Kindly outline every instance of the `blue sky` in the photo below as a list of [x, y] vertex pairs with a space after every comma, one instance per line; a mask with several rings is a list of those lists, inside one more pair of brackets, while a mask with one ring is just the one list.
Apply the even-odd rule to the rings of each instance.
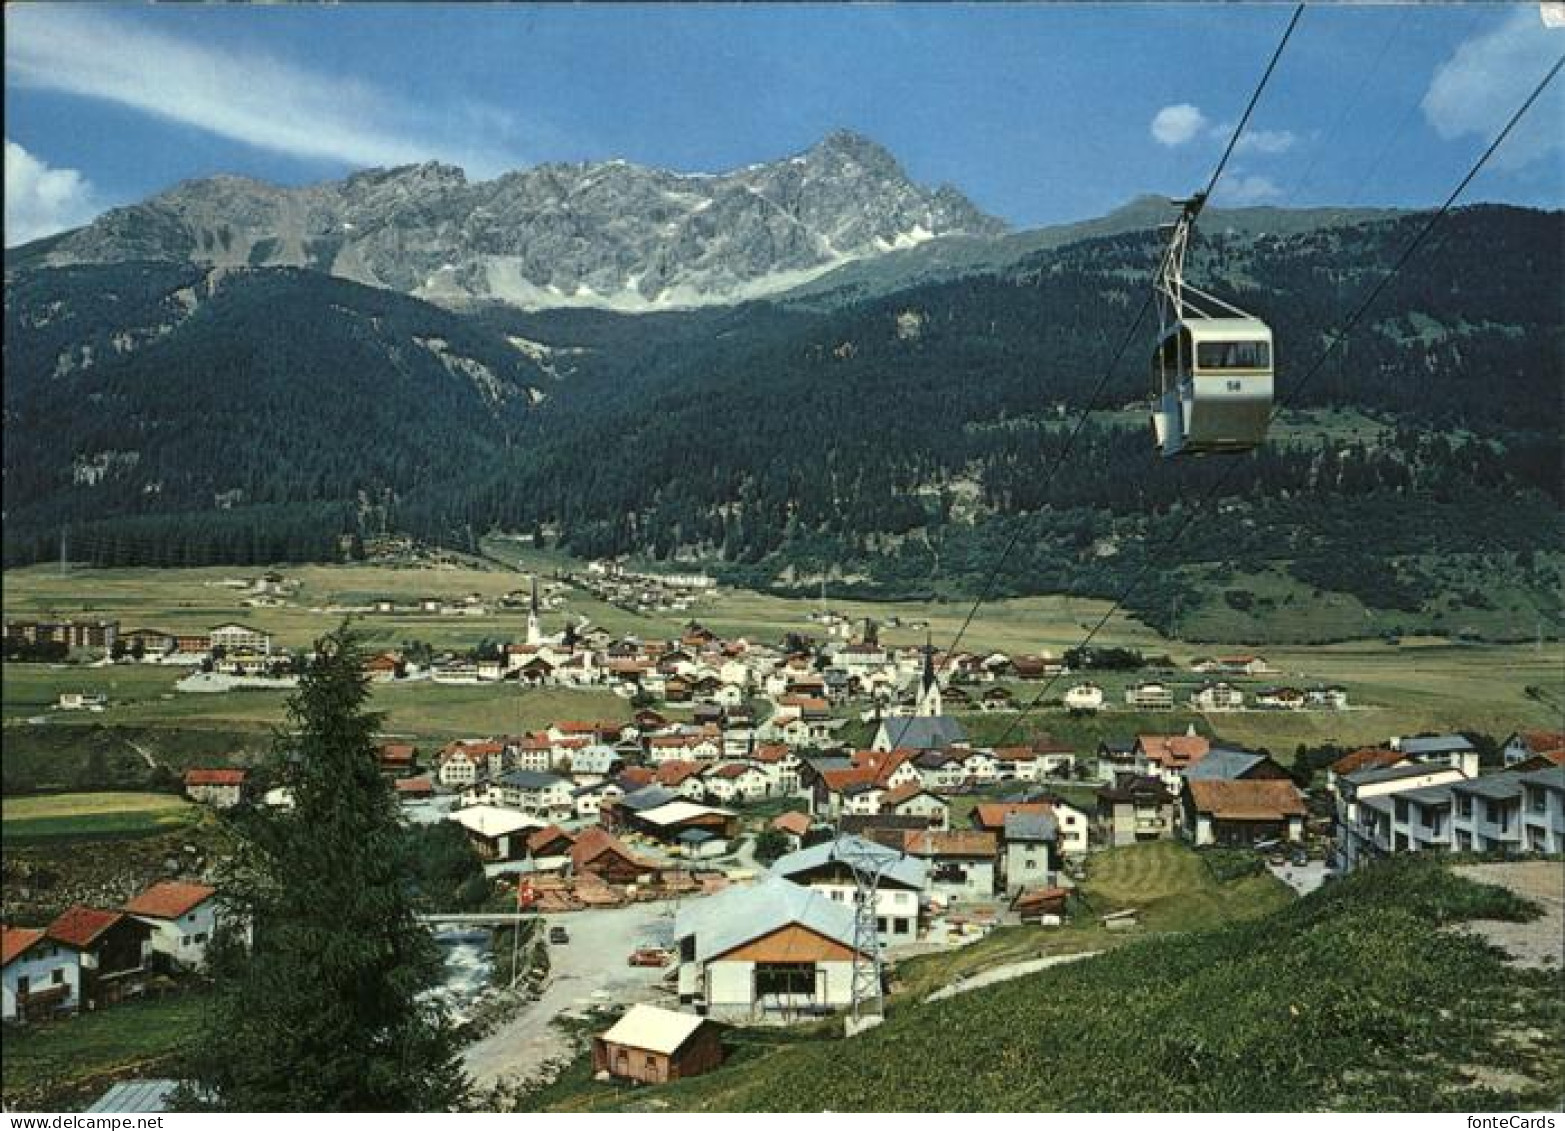
[[[436, 158], [460, 164], [476, 179], [541, 162], [620, 158], [687, 171], [717, 171], [801, 151], [838, 126], [859, 130], [887, 146], [919, 182], [956, 184], [981, 207], [1021, 227], [1097, 216], [1144, 192], [1184, 193], [1203, 183], [1292, 11], [1289, 5], [476, 6], [20, 5], [6, 5], [6, 245], [80, 223], [105, 207], [139, 200], [184, 179], [226, 171], [289, 184], [335, 178], [357, 168]], [[1227, 203], [1425, 205], [1441, 199], [1565, 45], [1565, 29], [1546, 29], [1537, 4], [1309, 8], [1219, 192]], [[1469, 198], [1565, 206], [1565, 79], [1559, 80]]]

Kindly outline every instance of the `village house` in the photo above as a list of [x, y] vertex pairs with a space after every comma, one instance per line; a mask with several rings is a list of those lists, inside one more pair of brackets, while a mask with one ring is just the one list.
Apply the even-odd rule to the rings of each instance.
[[570, 849], [570, 865], [575, 874], [593, 874], [612, 884], [626, 885], [636, 883], [642, 877], [657, 870], [656, 865], [642, 859], [635, 854], [615, 836], [600, 826], [588, 826], [577, 835]]
[[248, 771], [243, 769], [225, 768], [193, 768], [186, 771], [183, 779], [185, 795], [194, 801], [218, 809], [228, 809], [241, 804], [246, 798], [248, 782]]
[[771, 794], [778, 796], [792, 796], [798, 793], [800, 788], [800, 759], [792, 749], [783, 743], [752, 743], [743, 757], [767, 776], [770, 782]]
[[772, 821], [768, 827], [782, 834], [786, 840], [788, 852], [796, 851], [803, 845], [804, 839], [812, 826], [812, 821], [806, 813], [791, 811], [780, 815]]
[[1248, 751], [1224, 747], [1212, 747], [1206, 755], [1183, 771], [1182, 777], [1185, 784], [1197, 780], [1291, 780], [1288, 771], [1269, 756]]
[[1346, 689], [1337, 684], [1308, 689], [1306, 693], [1307, 704], [1311, 709], [1332, 710], [1346, 710], [1349, 706], [1349, 697]]
[[1241, 710], [1244, 706], [1244, 695], [1239, 689], [1227, 683], [1219, 682], [1203, 685], [1190, 695], [1191, 705], [1197, 710], [1213, 712], [1220, 712]]
[[1341, 871], [1351, 871], [1367, 861], [1387, 855], [1397, 850], [1392, 828], [1395, 811], [1395, 795], [1438, 786], [1449, 786], [1467, 779], [1460, 769], [1444, 764], [1427, 765], [1415, 762], [1403, 762], [1388, 767], [1359, 769], [1338, 776], [1335, 785], [1333, 865]]
[[913, 941], [917, 934], [921, 899], [929, 873], [925, 862], [883, 845], [855, 836], [846, 836], [797, 850], [774, 861], [769, 873], [823, 894], [830, 900], [852, 907], [856, 898], [857, 886], [851, 860], [871, 862], [871, 866], [880, 868], [880, 878], [876, 889], [875, 906], [878, 939], [884, 944]]
[[1479, 757], [1476, 749], [1464, 735], [1446, 735], [1392, 737], [1388, 743], [1390, 748], [1399, 752], [1412, 761], [1427, 765], [1448, 765], [1458, 769], [1468, 778], [1475, 778], [1480, 774]]
[[659, 1084], [690, 1077], [714, 1070], [723, 1062], [723, 1049], [716, 1025], [707, 1018], [669, 1010], [646, 1004], [635, 1004], [608, 1030], [593, 1039], [592, 1064], [594, 1073], [643, 1084]]
[[1058, 844], [1059, 830], [1052, 812], [1013, 812], [1005, 816], [1002, 831], [1003, 852], [1001, 856], [1004, 890], [1011, 895], [1026, 887], [1053, 886], [1052, 876], [1059, 866]]
[[745, 763], [734, 762], [708, 768], [701, 774], [700, 781], [708, 798], [721, 804], [734, 803], [748, 803], [761, 800], [768, 795], [770, 782], [767, 776], [759, 770]]
[[47, 1020], [76, 1012], [80, 1007], [81, 962], [78, 950], [49, 938], [44, 930], [0, 926], [0, 1020], [7, 1024], [24, 1024]]
[[1204, 758], [1211, 749], [1210, 741], [1204, 737], [1196, 735], [1192, 726], [1184, 735], [1143, 734], [1136, 737], [1135, 754], [1138, 765], [1146, 766], [1146, 771], [1160, 778], [1169, 789], [1177, 794], [1180, 790], [1184, 771]]
[[1533, 730], [1513, 732], [1502, 745], [1501, 753], [1504, 766], [1508, 769], [1537, 758], [1543, 758], [1555, 753], [1565, 753], [1565, 732]]
[[924, 831], [907, 833], [904, 842], [907, 853], [927, 862], [929, 867], [928, 891], [953, 902], [960, 900], [990, 901], [997, 890], [997, 839], [992, 833], [972, 831]]
[[949, 829], [950, 803], [923, 785], [921, 780], [906, 782], [887, 791], [880, 797], [877, 812], [886, 815], [920, 817], [926, 822], [925, 827], [938, 830]]
[[605, 800], [616, 800], [624, 795], [625, 789], [618, 781], [609, 780], [578, 787], [571, 792], [577, 819], [590, 822], [597, 822], [600, 818], [602, 805]]
[[962, 760], [957, 754], [938, 751], [926, 751], [917, 755], [913, 763], [925, 787], [936, 792], [952, 792], [961, 787], [967, 779]]
[[1518, 771], [1523, 790], [1523, 798], [1520, 812], [1522, 827], [1522, 849], [1527, 852], [1557, 854], [1565, 851], [1565, 766], [1554, 765], [1546, 769]]
[[1055, 825], [1058, 856], [1079, 857], [1085, 855], [1089, 849], [1090, 821], [1085, 812], [1059, 798], [1044, 797], [1036, 800], [989, 802], [980, 803], [974, 808], [971, 819], [974, 829], [999, 836], [1003, 844], [1005, 822], [1010, 815], [1020, 813], [1050, 816]]
[[463, 829], [478, 856], [486, 862], [501, 862], [519, 860], [527, 856], [527, 838], [546, 824], [534, 816], [514, 810], [491, 805], [474, 805], [452, 811], [449, 818]]
[[1133, 684], [1127, 687], [1124, 694], [1126, 706], [1132, 710], [1159, 711], [1173, 710], [1174, 702], [1174, 692], [1167, 684], [1154, 681], [1147, 681]]
[[1070, 711], [1083, 712], [1096, 712], [1103, 708], [1105, 700], [1104, 689], [1093, 683], [1081, 683], [1068, 688], [1063, 697], [1064, 706]]
[[1510, 853], [1519, 851], [1522, 845], [1522, 776], [1512, 773], [1499, 773], [1450, 783], [1452, 803], [1452, 846], [1456, 851], [1467, 852]]
[[1289, 687], [1268, 687], [1255, 691], [1255, 703], [1258, 708], [1266, 710], [1301, 710], [1306, 706], [1307, 700], [1306, 695], [1298, 689]]
[[659, 786], [691, 801], [703, 801], [707, 794], [707, 788], [701, 776], [708, 765], [699, 762], [684, 760], [661, 762], [656, 766], [654, 780]]
[[377, 748], [377, 763], [381, 773], [394, 777], [401, 777], [417, 773], [418, 769], [418, 748], [412, 743], [382, 743]]
[[218, 911], [215, 888], [203, 884], [170, 881], [154, 884], [126, 904], [125, 910], [152, 929], [150, 944], [152, 952], [175, 968], [200, 968], [206, 965], [207, 952], [218, 925]]
[[221, 649], [230, 654], [256, 653], [269, 656], [272, 651], [272, 635], [260, 629], [236, 623], [226, 623], [209, 628], [207, 635], [212, 650]]
[[1146, 841], [1172, 837], [1177, 827], [1175, 796], [1159, 778], [1124, 774], [1114, 784], [1097, 789], [1097, 826], [1099, 841], [1106, 847], [1116, 847]]
[[575, 814], [575, 804], [572, 795], [572, 783], [567, 779], [554, 774], [515, 770], [499, 776], [496, 783], [499, 787], [501, 804], [548, 820], [571, 819]]
[[550, 871], [559, 870], [570, 864], [575, 838], [573, 834], [557, 825], [549, 825], [528, 835], [526, 841], [527, 856], [533, 863], [534, 869], [538, 871]]
[[1303, 842], [1303, 821], [1307, 812], [1300, 790], [1289, 780], [1197, 780], [1186, 781], [1182, 802], [1183, 808], [1182, 827], [1187, 838], [1195, 845], [1251, 846], [1266, 841]]
[[753, 886], [731, 888], [709, 898], [681, 905], [675, 915], [675, 937], [679, 960], [677, 986], [681, 1003], [693, 1004], [711, 1018], [722, 1020], [782, 1023], [819, 1016], [851, 1005], [854, 956], [854, 913], [848, 905], [820, 898], [819, 894], [774, 875]]
[[487, 774], [487, 757], [458, 742], [445, 747], [437, 757], [436, 780], [447, 789], [458, 789], [475, 785], [481, 777]]
[[146, 975], [145, 963], [150, 947], [151, 927], [124, 912], [74, 905], [60, 914], [46, 929], [48, 941], [77, 952], [80, 963], [80, 999], [86, 1009], [99, 1008], [143, 993]]

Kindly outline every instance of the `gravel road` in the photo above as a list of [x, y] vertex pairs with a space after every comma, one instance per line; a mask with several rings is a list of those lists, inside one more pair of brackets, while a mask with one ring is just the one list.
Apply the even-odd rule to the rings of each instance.
[[669, 968], [629, 967], [627, 956], [673, 912], [673, 902], [633, 904], [623, 908], [584, 911], [547, 916], [547, 924], [565, 926], [571, 939], [567, 945], [550, 946], [550, 976], [542, 994], [464, 1052], [464, 1063], [476, 1086], [484, 1090], [503, 1080], [531, 1079], [546, 1063], [569, 1055], [572, 1048], [564, 1033], [552, 1024], [557, 1017], [574, 1010], [613, 1004], [626, 1005], [658, 996], [657, 985]]

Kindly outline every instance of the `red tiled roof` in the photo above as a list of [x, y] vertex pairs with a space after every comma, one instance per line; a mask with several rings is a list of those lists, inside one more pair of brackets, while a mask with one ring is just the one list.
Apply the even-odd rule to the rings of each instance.
[[208, 885], [182, 882], [161, 882], [147, 889], [126, 904], [125, 910], [133, 914], [163, 919], [177, 919], [216, 894], [216, 889]]
[[986, 832], [964, 831], [941, 832], [924, 830], [907, 832], [904, 839], [905, 849], [910, 854], [925, 857], [948, 856], [975, 857], [991, 857], [996, 854], [997, 840], [993, 834]]
[[600, 826], [590, 826], [579, 833], [571, 850], [572, 868], [579, 873], [589, 864], [606, 853], [613, 853], [631, 862], [651, 870], [653, 866], [637, 857], [628, 847]]
[[764, 743], [756, 746], [754, 750], [749, 756], [755, 761], [765, 763], [772, 763], [780, 761], [787, 757], [791, 750], [785, 743]]
[[46, 932], [42, 930], [0, 926], [0, 966], [8, 965], [45, 937]]
[[810, 817], [806, 814], [794, 811], [785, 813], [774, 819], [771, 824], [773, 828], [801, 837], [808, 831], [812, 823]]
[[1544, 754], [1565, 749], [1565, 732], [1536, 730], [1518, 732], [1517, 737], [1521, 738], [1531, 752], [1536, 755]]
[[188, 769], [183, 777], [185, 786], [222, 786], [243, 785], [247, 779], [248, 771], [241, 769]]
[[1185, 781], [1197, 812], [1210, 813], [1214, 818], [1236, 820], [1262, 820], [1305, 815], [1306, 809], [1297, 787], [1288, 780], [1205, 780]]
[[637, 785], [647, 785], [652, 783], [657, 779], [654, 771], [647, 767], [641, 766], [630, 766], [621, 771], [619, 779]]
[[1053, 812], [1053, 806], [1045, 802], [1030, 802], [1026, 803], [983, 803], [974, 808], [974, 822], [976, 827], [983, 830], [994, 830], [1003, 829], [1006, 817], [1012, 813], [1027, 814], [1048, 814]]
[[1210, 742], [1206, 737], [1187, 735], [1169, 735], [1147, 734], [1137, 736], [1137, 743], [1151, 761], [1166, 769], [1182, 769], [1194, 764], [1210, 751]]
[[89, 948], [106, 931], [126, 917], [124, 912], [91, 908], [81, 905], [75, 905], [63, 912], [47, 928], [48, 938], [79, 949]]
[[416, 754], [416, 745], [403, 743], [384, 743], [379, 748], [379, 756], [382, 761], [399, 762], [405, 762], [412, 761]]
[[705, 776], [718, 777], [730, 779], [736, 778], [748, 772], [755, 772], [752, 767], [741, 763], [729, 763], [717, 767], [708, 772]]
[[563, 839], [567, 845], [574, 844], [575, 838], [570, 832], [556, 825], [552, 824], [529, 835], [527, 839], [528, 854], [536, 855], [539, 849], [545, 848], [558, 840]]
[[1387, 768], [1404, 760], [1405, 756], [1397, 751], [1381, 748], [1362, 748], [1346, 755], [1331, 764], [1330, 770], [1339, 777], [1364, 769]]
[[891, 790], [882, 797], [881, 802], [882, 807], [893, 807], [921, 794], [930, 793], [920, 782], [909, 782]]
[[420, 794], [433, 792], [433, 786], [431, 780], [425, 776], [399, 779], [393, 783], [395, 791], [400, 794]]
[[696, 762], [684, 760], [671, 760], [662, 763], [656, 768], [653, 777], [658, 783], [667, 786], [677, 786], [687, 779], [700, 773], [702, 765]]

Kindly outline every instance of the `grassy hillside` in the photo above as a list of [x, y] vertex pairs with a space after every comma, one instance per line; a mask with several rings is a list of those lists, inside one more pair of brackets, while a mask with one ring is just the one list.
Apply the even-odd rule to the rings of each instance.
[[1001, 927], [972, 945], [898, 962], [895, 993], [906, 1000], [923, 999], [930, 991], [995, 967], [1042, 957], [1104, 950], [1137, 941], [1143, 935], [1108, 931], [1101, 924], [1100, 915], [1133, 908], [1139, 912], [1143, 932], [1157, 934], [1256, 918], [1291, 903], [1293, 891], [1266, 871], [1223, 878], [1211, 865], [1212, 857], [1170, 840], [1110, 849], [1090, 857], [1077, 912], [1066, 927], [1054, 932], [1019, 926]]
[[6, 846], [77, 839], [118, 839], [150, 835], [184, 827], [199, 818], [200, 810], [181, 797], [167, 794], [100, 792], [8, 798], [0, 805], [0, 833]]
[[863, 1037], [787, 1046], [689, 1082], [631, 1092], [600, 1085], [586, 1087], [560, 1106], [728, 1111], [969, 1110], [1097, 1111], [1524, 1110], [1554, 1107], [1565, 1090], [1565, 976], [1508, 967], [1486, 944], [1449, 927], [1474, 918], [1527, 918], [1534, 912], [1509, 893], [1456, 878], [1431, 861], [1404, 859], [1353, 876], [1263, 917], [1126, 945], [1108, 954], [932, 1004], [909, 1005]]

